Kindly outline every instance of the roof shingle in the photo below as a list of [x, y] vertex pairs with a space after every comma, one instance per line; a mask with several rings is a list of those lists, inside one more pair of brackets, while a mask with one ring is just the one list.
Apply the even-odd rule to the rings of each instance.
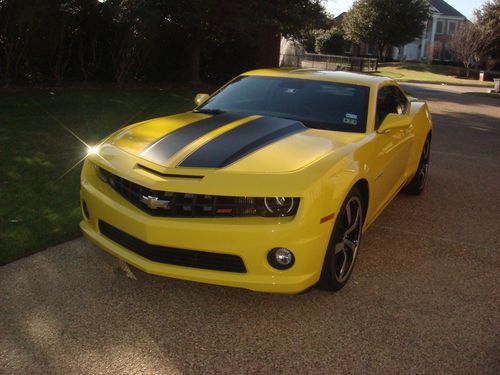
[[446, 2], [447, 1], [441, 0], [430, 0], [430, 4], [434, 7], [441, 13], [445, 16], [464, 17], [465, 19], [465, 16]]

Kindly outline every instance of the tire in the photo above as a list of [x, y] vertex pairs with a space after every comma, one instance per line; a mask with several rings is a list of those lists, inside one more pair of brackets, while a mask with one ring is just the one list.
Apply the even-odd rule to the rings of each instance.
[[321, 277], [317, 285], [321, 289], [331, 291], [337, 291], [344, 287], [348, 281], [352, 273], [356, 259], [360, 243], [364, 217], [364, 208], [362, 195], [358, 189], [354, 187], [347, 196], [341, 207], [340, 213], [337, 216], [329, 243], [327, 249], [322, 269]]
[[422, 193], [425, 188], [426, 183], [428, 174], [430, 159], [430, 153], [431, 139], [429, 135], [424, 144], [416, 174], [404, 189], [404, 192], [414, 195], [418, 195]]

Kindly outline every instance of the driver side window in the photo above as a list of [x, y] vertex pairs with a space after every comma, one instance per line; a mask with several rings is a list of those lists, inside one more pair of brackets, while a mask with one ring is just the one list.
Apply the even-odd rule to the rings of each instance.
[[407, 99], [397, 87], [393, 86], [385, 86], [379, 90], [377, 100], [376, 116], [375, 131], [379, 128], [382, 123], [387, 115], [392, 113], [397, 114], [402, 114], [406, 112], [407, 106]]

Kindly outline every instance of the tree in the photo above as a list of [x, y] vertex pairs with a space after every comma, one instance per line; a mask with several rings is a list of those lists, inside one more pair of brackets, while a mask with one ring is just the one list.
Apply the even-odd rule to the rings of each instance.
[[[256, 23], [252, 27], [256, 27], [262, 30], [267, 30], [267, 34], [261, 36], [261, 41], [270, 40], [270, 37], [274, 36], [276, 41], [274, 54], [270, 54], [266, 46], [260, 49], [261, 54], [267, 56], [267, 66], [278, 66], [279, 58], [279, 46], [280, 34], [288, 38], [299, 40], [302, 34], [302, 30], [323, 28], [326, 22], [328, 17], [322, 4], [322, 0], [278, 0], [268, 1], [252, 0], [253, 6], [249, 14], [255, 14]], [[253, 22], [247, 16], [248, 21]], [[259, 65], [264, 66], [264, 64]]]
[[326, 17], [325, 12], [320, 0], [276, 0], [270, 1], [249, 0], [163, 0], [165, 4], [169, 4], [172, 10], [168, 18], [186, 38], [190, 57], [190, 81], [196, 83], [200, 81], [200, 67], [203, 48], [205, 44], [232, 38], [236, 35], [251, 35], [260, 47], [255, 51], [257, 55], [257, 64], [262, 66], [273, 65], [277, 66], [279, 61], [279, 38], [280, 34], [290, 37], [299, 37], [300, 31], [309, 28], [313, 29]]
[[6, 86], [16, 79], [19, 73], [21, 65], [26, 64], [27, 58], [27, 51], [31, 41], [36, 36], [43, 25], [43, 21], [38, 15], [42, 13], [45, 5], [35, 0], [5, 0], [0, 2], [0, 77]]
[[78, 60], [78, 64], [85, 83], [93, 77], [103, 62], [106, 50], [110, 43], [108, 39], [102, 36], [110, 34], [111, 24], [110, 3], [91, 0], [80, 0], [77, 4], [78, 8], [76, 13], [78, 25], [76, 35], [76, 52]]
[[388, 47], [403, 45], [412, 41], [421, 34], [424, 28], [424, 22], [430, 17], [428, 0], [357, 0], [353, 4], [350, 10], [346, 15], [343, 22], [343, 28], [347, 38], [351, 41], [358, 44], [361, 43], [373, 44], [377, 47], [379, 58], [385, 60], [385, 53]]
[[154, 47], [152, 44], [152, 40], [160, 22], [162, 22], [163, 14], [159, 12], [154, 1], [142, 0], [116, 0], [111, 4], [113, 14], [111, 48], [111, 58], [115, 80], [119, 86], [130, 81], [137, 81], [141, 80], [148, 62], [149, 54]]
[[456, 32], [451, 38], [448, 44], [448, 49], [453, 56], [464, 65], [466, 72], [466, 76], [469, 77], [471, 67], [478, 64], [483, 56], [486, 49], [487, 43], [484, 41], [487, 39], [478, 25], [470, 22], [465, 22]]
[[77, 11], [77, 3], [73, 0], [53, 0], [47, 4], [54, 18], [51, 24], [53, 28], [48, 36], [51, 44], [50, 64], [50, 69], [54, 79], [56, 80], [57, 84], [61, 84], [64, 78], [69, 65], [73, 56], [73, 47], [77, 30], [77, 25], [75, 15]]
[[197, 84], [202, 77], [221, 81], [244, 70], [266, 66], [277, 66], [279, 59], [279, 42], [280, 34], [293, 37], [299, 36], [301, 30], [323, 27], [317, 22], [326, 18], [321, 0], [143, 0], [0, 0], [0, 81], [7, 83], [18, 80], [41, 83], [70, 79], [86, 81], [95, 77], [106, 80], [114, 80], [120, 85], [131, 81], [154, 80], [189, 80]]
[[294, 37], [294, 39], [302, 45], [307, 52], [311, 53], [315, 53], [316, 45], [316, 37], [319, 30], [323, 31], [331, 28], [334, 24], [332, 15], [326, 13], [322, 13], [319, 17], [316, 18], [313, 24], [306, 25], [304, 29], [298, 31]]
[[484, 36], [484, 52], [491, 55], [494, 58], [500, 58], [500, 0], [495, 0], [493, 1], [488, 1], [484, 3], [481, 9], [475, 10], [474, 15], [476, 19], [476, 22], [481, 31]]
[[338, 28], [334, 27], [328, 30], [316, 30], [315, 35], [315, 53], [332, 54], [342, 54], [345, 49], [345, 44], [344, 33]]

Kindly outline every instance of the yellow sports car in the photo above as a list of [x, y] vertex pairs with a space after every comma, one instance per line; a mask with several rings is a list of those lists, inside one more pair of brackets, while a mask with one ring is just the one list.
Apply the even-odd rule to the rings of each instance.
[[363, 233], [401, 189], [418, 195], [424, 188], [428, 171], [432, 130], [431, 117], [426, 104], [407, 97], [394, 81], [387, 78], [344, 72], [330, 72], [306, 69], [291, 70], [269, 69], [248, 72], [234, 79], [212, 95], [198, 94], [195, 100], [197, 107], [190, 112], [154, 119], [122, 128], [94, 147], [84, 163], [81, 178], [82, 230], [86, 237], [111, 254], [148, 273], [170, 277], [268, 292], [299, 293], [315, 285], [334, 291], [343, 287], [352, 273]]

